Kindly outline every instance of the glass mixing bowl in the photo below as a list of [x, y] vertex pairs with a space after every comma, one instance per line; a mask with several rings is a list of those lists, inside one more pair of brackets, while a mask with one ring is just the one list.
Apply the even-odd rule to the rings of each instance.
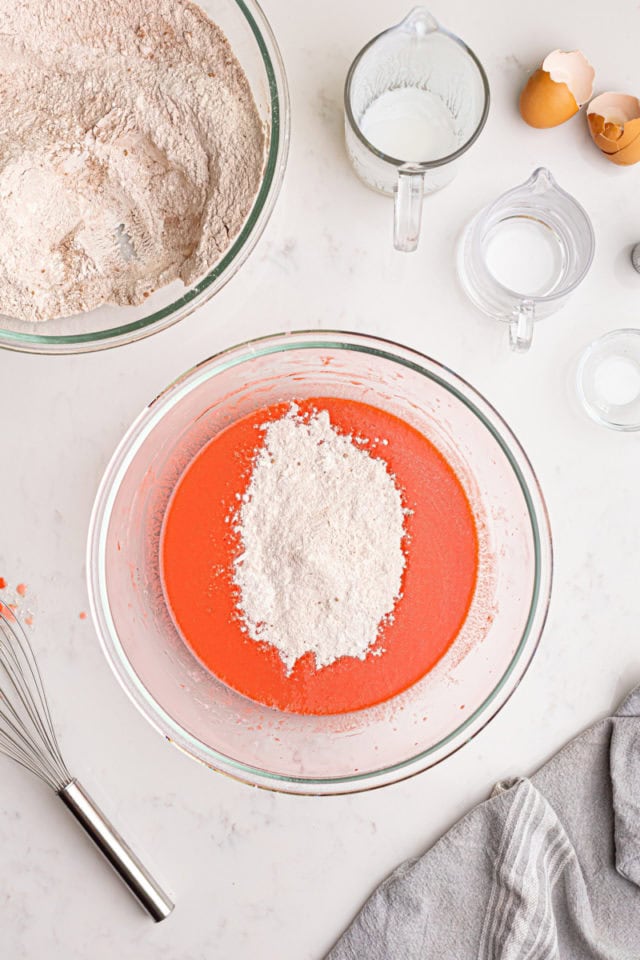
[[[515, 437], [495, 410], [465, 381], [432, 359], [390, 342], [356, 334], [314, 331], [268, 337], [237, 346], [200, 364], [169, 387], [143, 411], [117, 448], [98, 491], [91, 522], [88, 546], [88, 577], [92, 612], [105, 653], [121, 684], [144, 715], [168, 739], [204, 764], [255, 785], [293, 793], [327, 794], [354, 792], [395, 782], [432, 766], [466, 743], [498, 712], [520, 681], [536, 649], [546, 616], [552, 576], [552, 546], [545, 504], [531, 465]], [[423, 433], [449, 459], [466, 491], [475, 515], [480, 544], [479, 578], [467, 620], [453, 645], [435, 668], [409, 690], [374, 708], [336, 716], [307, 716], [284, 713], [251, 701], [225, 686], [202, 666], [176, 630], [165, 601], [159, 570], [160, 530], [170, 495], [187, 464], [217, 431], [259, 407], [278, 401], [325, 394], [363, 400], [401, 417]]]
[[247, 77], [268, 138], [268, 145], [261, 185], [251, 210], [241, 230], [220, 260], [202, 277], [188, 286], [178, 280], [156, 291], [140, 306], [119, 306], [108, 304], [83, 314], [37, 323], [24, 322], [0, 315], [0, 347], [33, 353], [81, 353], [113, 347], [141, 339], [174, 324], [208, 301], [235, 274], [254, 248], [270, 216], [282, 184], [288, 151], [290, 116], [287, 82], [283, 62], [272, 30], [258, 3], [253, 0], [198, 0], [199, 5], [224, 32]]

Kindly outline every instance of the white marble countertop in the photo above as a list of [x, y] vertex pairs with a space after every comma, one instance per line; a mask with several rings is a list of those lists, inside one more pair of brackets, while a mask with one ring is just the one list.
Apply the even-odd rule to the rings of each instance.
[[[0, 810], [0, 954], [8, 960], [135, 960], [315, 960], [321, 958], [374, 886], [400, 861], [423, 850], [501, 777], [529, 772], [573, 734], [611, 708], [640, 677], [637, 606], [640, 569], [640, 436], [609, 433], [587, 420], [571, 396], [575, 356], [590, 339], [614, 327], [639, 325], [640, 279], [628, 265], [629, 246], [640, 238], [640, 167], [622, 170], [606, 163], [590, 144], [582, 116], [554, 131], [531, 131], [519, 119], [514, 105], [526, 71], [553, 47], [582, 48], [597, 68], [597, 89], [640, 93], [639, 6], [630, 0], [603, 3], [549, 0], [516, 6], [495, 0], [433, 0], [433, 13], [474, 48], [487, 68], [494, 96], [488, 125], [450, 188], [426, 202], [421, 248], [411, 256], [391, 251], [391, 202], [369, 192], [354, 178], [343, 152], [341, 99], [344, 77], [351, 58], [368, 38], [407, 12], [393, 0], [327, 0], [294, 7], [290, 0], [264, 0], [288, 68], [293, 110], [291, 156], [282, 194], [262, 240], [241, 273], [206, 307], [165, 333], [127, 348], [73, 358], [0, 354], [3, 451], [0, 508], [0, 576], [29, 586], [26, 600], [64, 751], [70, 764], [174, 892], [178, 906], [168, 922], [155, 926], [144, 917], [50, 793], [15, 766], [3, 762]], [[481, 735], [439, 767], [401, 785], [347, 798], [304, 799], [255, 791], [202, 768], [165, 743], [130, 705], [103, 658], [90, 621], [78, 617], [87, 607], [83, 553], [90, 509], [99, 478], [118, 439], [145, 403], [188, 366], [239, 340], [284, 329], [315, 326], [361, 330], [397, 339], [436, 357], [469, 379], [507, 418], [533, 461], [548, 501], [555, 541], [556, 575], [549, 621], [535, 662], [509, 704]], [[473, 211], [525, 177], [541, 162], [588, 208], [598, 236], [592, 273], [563, 312], [539, 325], [529, 356], [510, 355], [501, 326], [476, 314], [457, 287], [453, 259], [454, 238]]]

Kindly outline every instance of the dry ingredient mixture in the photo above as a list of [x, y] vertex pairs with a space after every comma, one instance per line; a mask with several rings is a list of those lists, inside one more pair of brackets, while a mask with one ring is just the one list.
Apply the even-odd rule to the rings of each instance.
[[190, 0], [0, 0], [0, 311], [25, 321], [43, 320], [89, 310], [105, 302], [136, 305], [157, 288], [179, 277], [186, 285], [211, 268], [238, 233], [259, 188], [265, 153], [265, 134], [246, 77], [221, 30]]
[[[437, 663], [453, 643], [467, 617], [474, 594], [478, 568], [478, 540], [473, 511], [454, 469], [422, 433], [395, 415], [360, 400], [320, 395], [298, 400], [296, 415], [287, 401], [259, 406], [218, 431], [181, 472], [162, 522], [160, 553], [163, 589], [168, 608], [180, 635], [205, 668], [231, 689], [259, 703], [290, 712], [321, 715], [348, 713], [384, 702], [415, 684]], [[309, 650], [288, 670], [279, 647], [252, 639], [238, 609], [244, 603], [237, 576], [253, 576], [258, 586], [250, 613], [257, 632], [273, 636], [273, 625], [292, 643], [286, 651], [289, 664], [302, 651]], [[335, 630], [337, 617], [341, 617], [349, 640], [343, 645]], [[300, 645], [287, 631], [298, 619], [302, 624]], [[358, 649], [367, 655], [344, 655], [318, 670], [317, 663]], [[356, 599], [356, 589], [373, 604], [364, 611]], [[315, 599], [317, 610], [303, 610], [302, 597]], [[352, 633], [354, 622], [368, 624], [368, 638], [364, 628]], [[404, 567], [398, 547], [403, 534]], [[343, 616], [348, 603], [354, 617]], [[183, 469], [181, 454], [174, 466]], [[244, 552], [243, 571], [237, 561]], [[326, 565], [329, 555], [338, 566]], [[375, 582], [377, 594], [367, 588]], [[296, 545], [294, 531], [302, 536]]]
[[400, 594], [405, 559], [403, 549], [405, 511], [401, 494], [385, 462], [362, 447], [365, 438], [340, 434], [332, 425], [326, 409], [302, 418], [295, 403], [287, 415], [264, 426], [264, 442], [256, 456], [250, 482], [235, 520], [243, 551], [235, 562], [234, 579], [239, 591], [239, 608], [249, 637], [275, 646], [288, 672], [307, 652], [314, 655], [317, 670], [345, 657], [364, 659], [377, 640], [381, 626], [389, 620]]

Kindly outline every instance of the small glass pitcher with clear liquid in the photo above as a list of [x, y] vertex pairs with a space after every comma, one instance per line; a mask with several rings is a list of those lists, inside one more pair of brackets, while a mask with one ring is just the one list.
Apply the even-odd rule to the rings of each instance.
[[587, 274], [594, 256], [595, 240], [592, 224], [584, 208], [556, 182], [548, 169], [542, 167], [535, 170], [526, 182], [508, 191], [479, 213], [466, 228], [458, 247], [458, 273], [465, 291], [476, 307], [489, 316], [508, 323], [511, 348], [519, 353], [528, 350], [532, 342], [534, 323], [559, 309]]
[[361, 50], [350, 67], [345, 84], [345, 132], [347, 151], [355, 171], [367, 185], [384, 194], [395, 197], [394, 245], [399, 251], [414, 251], [418, 246], [423, 197], [448, 184], [456, 174], [456, 162], [478, 137], [486, 121], [489, 107], [489, 87], [486, 75], [475, 54], [458, 37], [441, 28], [425, 7], [413, 9], [402, 22], [377, 36]]

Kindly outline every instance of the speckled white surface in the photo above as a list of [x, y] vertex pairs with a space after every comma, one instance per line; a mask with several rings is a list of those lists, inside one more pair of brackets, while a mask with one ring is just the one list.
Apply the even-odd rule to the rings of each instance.
[[[582, 47], [597, 68], [597, 90], [640, 91], [637, 45], [640, 11], [632, 0], [545, 1], [516, 6], [495, 0], [434, 0], [432, 11], [476, 50], [489, 72], [493, 98], [489, 123], [452, 186], [426, 203], [421, 248], [411, 256], [391, 251], [391, 204], [360, 186], [346, 162], [342, 141], [342, 84], [350, 59], [368, 38], [407, 12], [393, 0], [326, 0], [295, 7], [290, 0], [266, 0], [267, 11], [282, 46], [292, 91], [293, 135], [289, 169], [275, 214], [250, 261], [212, 303], [165, 334], [117, 351], [68, 359], [0, 354], [0, 401], [3, 447], [0, 511], [0, 576], [28, 583], [33, 629], [67, 761], [174, 892], [178, 906], [169, 921], [154, 927], [112, 877], [54, 797], [17, 768], [3, 762], [0, 798], [0, 955], [8, 960], [152, 960], [315, 960], [324, 954], [371, 889], [398, 862], [421, 851], [501, 777], [531, 771], [571, 735], [609, 709], [640, 677], [637, 606], [640, 559], [640, 436], [608, 433], [586, 420], [572, 399], [571, 377], [577, 352], [591, 338], [619, 325], [640, 325], [640, 280], [628, 263], [629, 247], [640, 238], [640, 167], [622, 170], [607, 164], [590, 144], [582, 116], [554, 131], [532, 131], [519, 120], [514, 104], [526, 71], [553, 47]], [[428, 352], [472, 381], [505, 415], [530, 455], [548, 499], [556, 548], [555, 588], [547, 630], [530, 672], [503, 712], [478, 738], [437, 769], [393, 788], [348, 798], [303, 799], [258, 792], [203, 769], [163, 742], [128, 702], [104, 660], [85, 610], [84, 549], [89, 512], [98, 480], [119, 437], [143, 405], [189, 365], [241, 339], [286, 328], [341, 327], [381, 334]], [[508, 354], [502, 327], [475, 314], [457, 287], [452, 255], [455, 236], [474, 210], [524, 178], [542, 162], [587, 206], [598, 236], [593, 272], [565, 310], [539, 327], [532, 353], [524, 358]]]

